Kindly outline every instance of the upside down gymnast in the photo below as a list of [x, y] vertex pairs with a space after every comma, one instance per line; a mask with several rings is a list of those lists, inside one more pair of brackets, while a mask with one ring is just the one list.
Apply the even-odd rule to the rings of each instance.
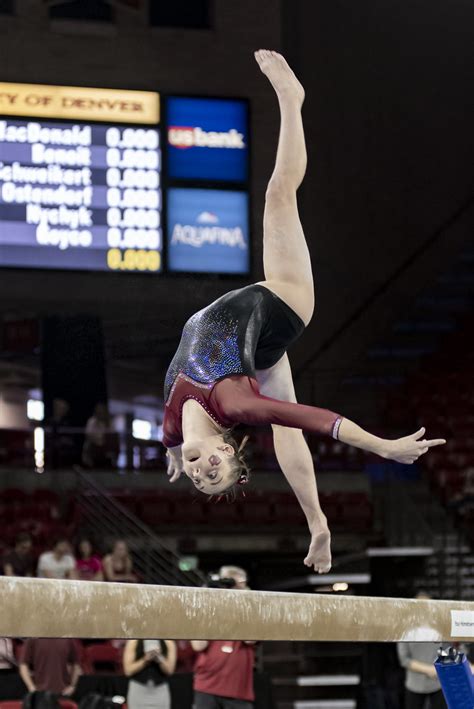
[[325, 574], [331, 567], [330, 532], [319, 502], [313, 461], [302, 430], [328, 435], [342, 442], [402, 463], [411, 464], [432, 447], [445, 443], [444, 439], [424, 440], [425, 428], [411, 435], [395, 440], [382, 439], [367, 432], [345, 417], [324, 409], [297, 404], [287, 350], [302, 333], [312, 318], [314, 307], [314, 287], [310, 257], [298, 213], [296, 192], [304, 177], [307, 160], [301, 110], [304, 98], [304, 89], [282, 56], [274, 51], [260, 50], [255, 53], [256, 61], [273, 86], [279, 102], [281, 123], [275, 167], [266, 191], [263, 235], [265, 280], [226, 294], [192, 316], [185, 324], [179, 346], [166, 375], [165, 388], [164, 444], [168, 450], [168, 475], [172, 483], [184, 472], [199, 490], [208, 495], [225, 494], [248, 481], [248, 471], [243, 458], [242, 444], [238, 447], [230, 433], [235, 424], [272, 425], [276, 457], [305, 514], [311, 534], [311, 545], [303, 563]]

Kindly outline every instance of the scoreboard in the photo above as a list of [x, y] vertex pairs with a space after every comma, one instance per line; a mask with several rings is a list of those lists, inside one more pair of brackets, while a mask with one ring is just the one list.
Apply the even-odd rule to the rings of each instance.
[[40, 268], [161, 271], [161, 160], [158, 129], [152, 128], [136, 128], [108, 125], [0, 120], [0, 265]]
[[[186, 272], [247, 273], [249, 269], [247, 104], [242, 100], [169, 97], [169, 122], [162, 128], [160, 110], [161, 97], [158, 93], [0, 83], [0, 267], [121, 272], [145, 272], [159, 274], [165, 270]], [[194, 238], [179, 238], [192, 232]], [[171, 213], [166, 213], [169, 200]]]

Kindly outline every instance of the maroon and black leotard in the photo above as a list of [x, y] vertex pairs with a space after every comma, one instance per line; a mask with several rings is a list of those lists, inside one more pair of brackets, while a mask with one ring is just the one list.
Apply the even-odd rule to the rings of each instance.
[[163, 443], [168, 448], [182, 444], [182, 407], [188, 399], [195, 399], [217, 423], [227, 429], [241, 423], [255, 425], [276, 424], [337, 437], [342, 417], [325, 409], [276, 400], [260, 394], [255, 371], [270, 368], [279, 361], [288, 348], [303, 332], [305, 325], [292, 309], [270, 290], [260, 285], [252, 285], [228, 293], [191, 317], [184, 326], [180, 344], [168, 370], [165, 381], [165, 412], [163, 424]]

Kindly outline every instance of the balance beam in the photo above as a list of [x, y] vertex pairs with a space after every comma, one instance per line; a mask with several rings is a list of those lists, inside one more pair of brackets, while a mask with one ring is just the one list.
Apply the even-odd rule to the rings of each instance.
[[253, 640], [344, 641], [369, 642], [474, 640], [474, 603], [443, 601], [234, 590], [26, 578], [0, 577], [0, 637], [134, 638]]

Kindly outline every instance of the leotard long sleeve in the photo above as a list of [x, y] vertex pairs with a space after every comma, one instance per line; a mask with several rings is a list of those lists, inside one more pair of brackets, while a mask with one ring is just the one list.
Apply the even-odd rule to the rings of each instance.
[[342, 416], [325, 409], [277, 400], [260, 394], [257, 381], [249, 377], [236, 375], [224, 379], [212, 385], [198, 385], [185, 375], [179, 375], [165, 411], [163, 444], [168, 448], [179, 445], [183, 442], [181, 425], [183, 404], [190, 399], [196, 400], [217, 423], [226, 429], [240, 423], [258, 426], [268, 424], [272, 424], [301, 429], [309, 432], [331, 436], [337, 439]]

